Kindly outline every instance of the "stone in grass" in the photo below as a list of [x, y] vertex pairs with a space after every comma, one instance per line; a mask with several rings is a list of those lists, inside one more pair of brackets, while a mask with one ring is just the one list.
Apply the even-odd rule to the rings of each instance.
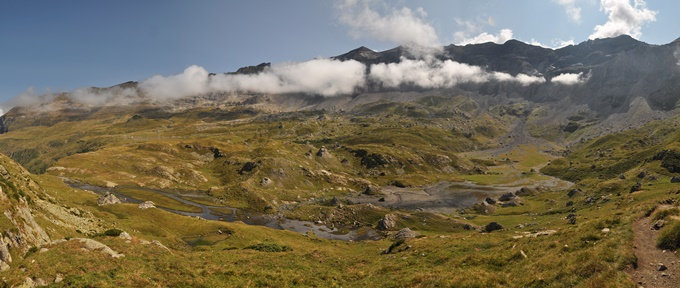
[[484, 231], [489, 232], [500, 230], [502, 230], [504, 227], [498, 223], [496, 222], [490, 222], [484, 227]]
[[680, 176], [673, 176], [670, 180], [671, 183], [680, 183]]
[[637, 182], [637, 183], [632, 186], [631, 185], [630, 192], [630, 193], [637, 192], [635, 191], [640, 191], [642, 187], [642, 184], [639, 182]]
[[654, 230], [658, 230], [665, 226], [665, 221], [663, 220], [657, 220], [652, 226], [651, 228]]

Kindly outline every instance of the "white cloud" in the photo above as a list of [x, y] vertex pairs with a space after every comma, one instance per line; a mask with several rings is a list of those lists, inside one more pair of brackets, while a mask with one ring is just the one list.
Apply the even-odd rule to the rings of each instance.
[[467, 37], [466, 32], [458, 32], [454, 33], [454, 41], [459, 45], [476, 44], [490, 42], [502, 44], [509, 40], [513, 38], [513, 31], [510, 29], [501, 29], [498, 34], [494, 35], [486, 32], [483, 32], [473, 37]]
[[565, 11], [571, 20], [577, 23], [580, 23], [581, 17], [581, 9], [580, 7], [576, 5], [577, 0], [555, 0], [557, 3], [565, 8]]
[[573, 39], [568, 40], [554, 39], [551, 41], [551, 45], [547, 45], [540, 42], [532, 38], [530, 42], [528, 43], [535, 46], [544, 47], [542, 48], [557, 49], [562, 48], [570, 45], [574, 45], [575, 43]]
[[196, 95], [208, 92], [208, 73], [203, 67], [192, 65], [184, 70], [183, 73], [170, 76], [164, 76], [156, 75], [140, 83], [139, 87], [145, 92], [155, 99], [175, 99], [190, 95]]
[[600, 9], [608, 15], [608, 19], [605, 24], [595, 26], [594, 31], [589, 37], [589, 39], [608, 38], [625, 34], [637, 39], [641, 36], [641, 28], [645, 23], [655, 21], [657, 12], [648, 9], [644, 0], [633, 0], [632, 5], [630, 0], [601, 0], [601, 5]]
[[213, 76], [207, 84], [208, 91], [246, 91], [264, 93], [301, 93], [316, 94], [326, 96], [333, 96], [341, 94], [351, 94], [355, 89], [364, 85], [365, 77], [365, 65], [354, 60], [344, 61], [325, 59], [315, 59], [305, 62], [276, 64], [261, 73], [246, 75], [242, 74], [230, 75], [221, 74]]
[[583, 73], [564, 73], [554, 77], [550, 80], [553, 83], [564, 85], [572, 85], [579, 84], [587, 82], [589, 77], [583, 75]]
[[500, 72], [488, 72], [479, 67], [453, 61], [449, 60], [443, 61], [435, 61], [413, 60], [402, 58], [400, 62], [387, 64], [383, 63], [371, 65], [370, 70], [369, 78], [374, 81], [381, 83], [384, 87], [396, 88], [402, 85], [412, 85], [424, 88], [447, 88], [455, 86], [461, 83], [480, 83], [494, 80], [504, 82], [516, 82], [522, 85], [527, 85], [544, 82], [545, 78], [520, 74], [516, 76]]
[[370, 38], [402, 45], [412, 45], [428, 47], [440, 46], [440, 43], [435, 30], [425, 19], [427, 15], [423, 8], [419, 8], [414, 11], [406, 7], [400, 9], [392, 8], [385, 8], [386, 12], [382, 14], [374, 8], [376, 1], [360, 0], [345, 0], [337, 5], [340, 22], [350, 28], [350, 35], [356, 38]]

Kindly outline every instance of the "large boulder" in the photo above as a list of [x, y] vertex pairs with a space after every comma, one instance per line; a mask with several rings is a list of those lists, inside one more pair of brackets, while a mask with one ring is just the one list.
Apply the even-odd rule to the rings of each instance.
[[394, 235], [394, 237], [396, 240], [413, 238], [417, 237], [419, 234], [416, 232], [408, 228], [404, 228], [400, 230]]
[[117, 204], [121, 203], [120, 199], [113, 194], [111, 193], [106, 193], [106, 194], [99, 197], [97, 202], [99, 206], [111, 205], [112, 204]]
[[673, 176], [670, 180], [671, 183], [680, 183], [680, 176]]
[[396, 215], [392, 214], [386, 214], [379, 220], [376, 228], [379, 230], [391, 230], [395, 228], [397, 224], [397, 222], [396, 222], [398, 218]]

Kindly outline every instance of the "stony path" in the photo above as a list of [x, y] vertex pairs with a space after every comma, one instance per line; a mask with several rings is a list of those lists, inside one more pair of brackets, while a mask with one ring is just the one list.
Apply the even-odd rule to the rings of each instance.
[[[639, 287], [680, 287], [680, 257], [673, 252], [661, 250], [656, 248], [656, 240], [658, 231], [651, 229], [651, 217], [646, 217], [633, 222], [633, 229], [634, 237], [633, 248], [637, 259], [638, 267], [635, 269], [631, 269], [630, 273], [635, 284]], [[668, 268], [663, 271], [659, 271], [659, 266], [661, 263]]]

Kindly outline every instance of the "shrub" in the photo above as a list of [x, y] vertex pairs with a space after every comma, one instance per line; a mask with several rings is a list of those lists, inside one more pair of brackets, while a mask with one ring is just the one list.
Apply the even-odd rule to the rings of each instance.
[[245, 248], [245, 249], [249, 249], [254, 250], [265, 252], [281, 252], [290, 251], [292, 250], [289, 246], [281, 245], [273, 243], [260, 243], [258, 244], [252, 245]]
[[25, 252], [24, 258], [26, 258], [31, 255], [37, 252], [38, 252], [38, 248], [34, 246], [32, 247], [30, 247], [26, 253]]
[[657, 240], [657, 247], [661, 249], [676, 250], [680, 247], [680, 222], [675, 221], [672, 225], [669, 225], [663, 228]]
[[404, 244], [405, 242], [405, 240], [403, 239], [399, 239], [393, 242], [385, 253], [385, 254], [389, 254], [393, 252], [396, 248]]

